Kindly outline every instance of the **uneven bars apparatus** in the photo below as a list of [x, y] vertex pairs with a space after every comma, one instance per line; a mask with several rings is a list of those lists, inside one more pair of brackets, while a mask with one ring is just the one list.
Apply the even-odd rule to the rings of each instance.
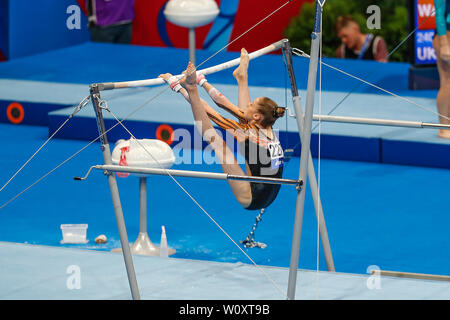
[[[364, 124], [370, 125], [389, 126], [412, 128], [446, 129], [450, 129], [450, 125], [446, 124], [436, 123], [430, 123], [417, 121], [392, 120], [373, 118], [365, 118], [342, 116], [320, 115], [313, 115], [313, 120], [315, 121], [336, 122], [341, 123]], [[352, 76], [348, 74], [348, 73], [326, 63], [322, 62], [322, 64], [332, 69], [342, 73], [350, 76], [358, 80], [366, 83], [376, 88], [385, 92], [389, 93], [389, 92], [377, 86], [371, 84], [366, 81], [360, 79]], [[296, 53], [295, 54], [304, 58], [310, 59], [312, 57], [301, 50], [295, 48], [291, 51]], [[393, 94], [393, 95], [398, 97], [397, 95]]]
[[217, 180], [234, 180], [272, 184], [279, 184], [294, 185], [300, 188], [304, 183], [301, 181], [292, 179], [272, 178], [268, 177], [235, 175], [223, 173], [193, 171], [185, 170], [165, 169], [151, 168], [135, 167], [115, 165], [95, 165], [90, 168], [86, 176], [82, 178], [75, 177], [75, 180], [85, 180], [92, 169], [102, 170], [108, 172], [116, 172], [133, 173], [155, 175], [171, 176], [182, 177], [197, 178]]
[[355, 117], [343, 116], [319, 115], [313, 115], [313, 120], [316, 121], [332, 122], [343, 123], [360, 124], [369, 125], [388, 126], [401, 127], [411, 128], [446, 129], [450, 129], [450, 125], [443, 124], [437, 123], [430, 123], [419, 121], [393, 120], [388, 119], [368, 118]]
[[[95, 111], [105, 166], [93, 166], [97, 169], [103, 169], [107, 176], [115, 213], [128, 279], [133, 300], [140, 299], [139, 291], [127, 234], [116, 178], [112, 172], [116, 171], [131, 172], [139, 172], [151, 174], [167, 174], [171, 172], [183, 176], [203, 178], [213, 178], [223, 180], [228, 179], [254, 181], [269, 183], [296, 184], [298, 192], [297, 196], [296, 215], [298, 211], [303, 211], [305, 188], [300, 188], [304, 180], [275, 179], [254, 177], [242, 176], [234, 176], [223, 174], [177, 172], [173, 170], [166, 170], [134, 168], [127, 167], [126, 169], [112, 165], [111, 153], [106, 133], [101, 103], [100, 91], [107, 90], [165, 84], [164, 80], [160, 78], [144, 80], [90, 84], [90, 95]], [[298, 115], [299, 135], [310, 138], [311, 124], [309, 126], [309, 132], [303, 133], [302, 115], [299, 97], [292, 66], [292, 57], [288, 40], [284, 39], [249, 54], [249, 59], [253, 59], [282, 48], [289, 62], [288, 66], [293, 92], [295, 110]], [[317, 183], [311, 156], [309, 150], [309, 140], [302, 143], [302, 155], [306, 155], [306, 163], [311, 162], [307, 167], [303, 162], [304, 170], [300, 169], [300, 176], [308, 176], [314, 200], [317, 194]], [[314, 201], [317, 216], [320, 221], [320, 229], [328, 270], [335, 271], [323, 216], [322, 205], [316, 206], [317, 201]], [[205, 75], [217, 72], [236, 66], [240, 63], [240, 57], [221, 64], [196, 71]], [[289, 288], [296, 285], [291, 282], [297, 280], [290, 277]], [[293, 245], [293, 252], [299, 248], [299, 242]], [[311, 117], [307, 110], [306, 119]], [[291, 263], [290, 269], [294, 268]], [[297, 235], [298, 231], [293, 233]], [[298, 226], [293, 229], [297, 230]]]

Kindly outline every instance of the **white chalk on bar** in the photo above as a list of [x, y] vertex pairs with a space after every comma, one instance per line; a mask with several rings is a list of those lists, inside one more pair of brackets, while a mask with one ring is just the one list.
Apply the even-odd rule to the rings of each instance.
[[[135, 87], [159, 85], [166, 82], [161, 78], [153, 78], [155, 79], [140, 80], [119, 82], [107, 83], [102, 83], [98, 84], [100, 90], [109, 90], [114, 89]], [[197, 70], [197, 72], [206, 75], [221, 71], [238, 65], [240, 62], [240, 58], [237, 58], [218, 65], [213, 66], [205, 69]], [[285, 40], [281, 40], [279, 41], [259, 50], [249, 53], [249, 58], [250, 60], [261, 56], [279, 49], [281, 48]], [[184, 76], [180, 74], [175, 76], [181, 78]]]

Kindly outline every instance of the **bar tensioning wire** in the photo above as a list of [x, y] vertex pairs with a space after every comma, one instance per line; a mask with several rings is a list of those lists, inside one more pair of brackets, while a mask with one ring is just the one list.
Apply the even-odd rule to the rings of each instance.
[[[156, 95], [152, 97], [132, 112], [123, 120], [119, 121], [115, 125], [93, 140], [88, 144], [84, 147], [69, 157], [53, 169], [37, 180], [14, 197], [12, 198], [0, 207], [0, 210], [36, 184], [42, 180], [74, 157], [89, 146], [96, 141], [103, 135], [104, 135], [115, 127], [119, 124], [122, 124], [122, 122], [149, 103], [151, 101], [155, 99], [169, 88], [167, 87]], [[230, 42], [225, 46], [215, 53], [208, 58], [199, 65], [198, 66], [202, 65], [212, 58], [225, 49], [234, 42], [249, 32], [264, 21], [280, 10], [293, 0], [289, 0], [281, 6], [254, 25], [247, 30], [239, 36]], [[269, 278], [276, 288], [285, 296], [287, 295]], [[267, 274], [261, 269], [263, 273], [267, 276]]]
[[[388, 59], [418, 30], [429, 18], [433, 16], [435, 11], [433, 10], [429, 16], [428, 16], [413, 30], [389, 53], [388, 52], [387, 59]], [[362, 83], [358, 83], [326, 114], [328, 115], [332, 114]], [[375, 67], [374, 69], [365, 76], [368, 77], [377, 69]], [[316, 126], [313, 130], [318, 126], [316, 124]]]
[[[217, 51], [205, 60], [196, 67], [197, 68], [204, 64], [233, 43], [239, 39], [252, 30], [260, 24], [269, 18], [288, 4], [294, 0], [288, 0], [282, 5], [251, 27], [243, 33], [234, 39], [219, 50]], [[34, 157], [56, 134], [68, 121], [74, 114], [72, 114], [57, 130], [25, 163], [3, 186], [0, 190], [1, 192], [10, 182]], [[101, 84], [100, 90], [106, 90], [104, 85], [108, 85], [108, 89], [114, 89], [114, 85], [110, 84]], [[150, 101], [146, 102], [142, 107], [154, 99], [150, 98]], [[156, 94], [155, 98], [160, 95], [161, 94]], [[180, 79], [185, 76], [186, 75], [182, 75]], [[1, 209], [5, 206], [1, 206], [0, 209]], [[95, 141], [101, 137], [99, 136]], [[28, 188], [23, 191], [24, 193]], [[275, 50], [276, 48], [272, 50], [271, 51]]]
[[173, 181], [197, 206], [220, 230], [245, 256], [266, 278], [274, 287], [276, 289], [285, 297], [287, 296], [270, 276], [244, 251], [241, 247], [223, 228], [203, 207], [178, 181], [170, 172], [169, 170], [163, 167], [157, 159], [151, 153], [131, 132], [117, 117], [109, 108], [106, 109], [123, 128], [144, 150], [158, 165], [161, 169], [165, 171], [166, 173]]
[[[9, 200], [1, 206], [0, 205], [0, 210], [10, 203], [18, 197], [60, 167], [69, 161], [78, 154], [86, 148], [102, 137], [102, 135], [99, 135], [93, 140], [84, 147], [76, 152], [71, 156], [70, 156], [57, 166], [53, 169], [48, 172], [29, 186], [23, 190], [18, 194]], [[81, 110], [80, 105], [75, 110], [69, 117], [36, 152], [32, 156], [14, 175], [2, 188], [3, 189], [36, 155], [62, 128], [77, 112]], [[154, 96], [151, 97], [141, 105], [124, 117], [121, 121], [126, 121], [133, 115], [142, 109], [148, 104], [160, 96], [164, 93], [169, 90], [169, 86], [165, 86], [162, 90], [157, 92]], [[267, 52], [269, 52], [277, 49], [280, 41], [260, 50], [267, 49]], [[88, 98], [87, 97], [79, 104], [83, 104], [83, 107], [88, 103], [84, 104]], [[115, 124], [112, 128], [108, 129], [106, 133], [111, 130], [119, 124]], [[219, 69], [221, 70], [216, 70], [210, 73], [221, 71], [224, 69]], [[253, 58], [260, 57], [254, 55]], [[227, 64], [226, 62], [221, 65]]]
[[12, 181], [37, 154], [42, 150], [44, 146], [50, 142], [53, 138], [67, 123], [71, 118], [89, 103], [90, 97], [91, 96], [88, 96], [84, 98], [74, 110], [70, 116], [57, 128], [51, 135], [26, 161], [10, 178], [0, 189], [0, 192]]
[[[49, 171], [30, 185], [16, 195], [6, 202], [0, 207], [0, 211], [2, 209], [32, 187], [44, 179], [60, 167], [62, 166], [95, 142], [114, 128], [120, 124], [117, 123], [109, 129], [104, 132], [106, 133], [101, 134], [91, 141], [86, 145], [67, 158], [51, 170]], [[149, 99], [137, 108], [128, 114], [122, 121], [125, 121], [134, 114], [140, 110], [146, 105], [164, 93], [168, 88], [168, 86]]]

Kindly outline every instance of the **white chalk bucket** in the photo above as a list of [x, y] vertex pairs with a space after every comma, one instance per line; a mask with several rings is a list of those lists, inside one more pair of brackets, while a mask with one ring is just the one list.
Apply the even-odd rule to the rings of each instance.
[[[112, 161], [114, 165], [128, 166], [133, 167], [166, 169], [171, 167], [175, 161], [175, 156], [170, 146], [166, 143], [160, 140], [154, 139], [130, 139], [126, 140], [121, 140], [117, 141], [112, 153]], [[126, 177], [130, 175], [127, 173], [118, 173], [118, 177]], [[132, 173], [132, 175], [143, 177], [147, 176], [146, 174]]]

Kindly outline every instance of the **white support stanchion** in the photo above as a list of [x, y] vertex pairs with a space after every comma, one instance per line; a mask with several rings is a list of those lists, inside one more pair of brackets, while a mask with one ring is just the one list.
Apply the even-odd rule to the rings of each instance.
[[[147, 229], [147, 177], [139, 177], [139, 189], [140, 211], [140, 227], [139, 233], [136, 240], [131, 246], [131, 252], [132, 254], [152, 256], [160, 256], [160, 247], [156, 246], [151, 240], [148, 234]], [[172, 255], [176, 253], [176, 249], [168, 248], [168, 256]], [[117, 248], [110, 250], [113, 252], [122, 252], [122, 248]]]
[[[318, 60], [321, 34], [320, 25], [321, 12], [322, 8], [320, 2], [316, 0], [314, 28], [312, 34], [310, 61], [309, 67], [306, 102], [305, 112], [303, 118], [297, 117], [297, 124], [302, 144], [301, 147], [301, 153], [299, 175], [299, 180], [307, 182], [310, 151], [310, 146], [312, 122], [317, 75]], [[297, 282], [297, 276], [299, 260], [299, 255], [305, 200], [305, 187], [297, 192], [297, 196], [293, 235], [291, 253], [288, 282], [287, 296], [289, 300], [295, 299], [295, 294]], [[299, 110], [298, 105], [294, 105], [296, 114], [300, 115], [303, 111]], [[301, 129], [303, 126], [303, 132]]]
[[[327, 230], [325, 220], [321, 198], [319, 194], [317, 179], [311, 153], [308, 154], [307, 175], [316, 214], [316, 217], [319, 224], [319, 231], [328, 271], [334, 272], [335, 270], [334, 262]], [[283, 52], [291, 83], [291, 88], [295, 112], [295, 116], [303, 120], [303, 114], [294, 71], [292, 57], [292, 49], [287, 39], [283, 51]], [[298, 121], [298, 129], [300, 133], [300, 139], [304, 130], [304, 125], [303, 121]]]

